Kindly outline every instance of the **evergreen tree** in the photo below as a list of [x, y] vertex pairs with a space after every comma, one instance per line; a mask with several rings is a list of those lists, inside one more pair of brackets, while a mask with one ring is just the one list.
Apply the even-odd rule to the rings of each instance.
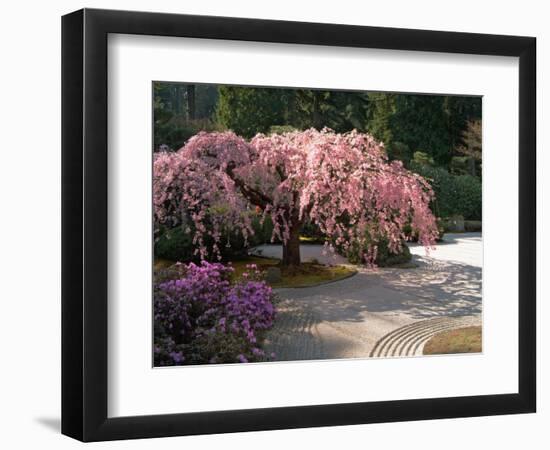
[[414, 151], [419, 150], [426, 152], [439, 164], [447, 164], [450, 159], [450, 141], [446, 114], [444, 108], [445, 97], [441, 96], [415, 95], [401, 95], [396, 96], [395, 103], [395, 111], [390, 120], [393, 140], [405, 143], [410, 148]]
[[448, 124], [451, 143], [451, 148], [454, 149], [458, 147], [462, 142], [462, 133], [466, 130], [469, 121], [481, 120], [482, 108], [482, 102], [481, 97], [447, 96], [445, 99], [445, 106], [448, 117]]
[[301, 130], [312, 128], [319, 130], [326, 127], [339, 132], [346, 132], [354, 129], [365, 131], [365, 120], [368, 108], [368, 95], [363, 93], [318, 90], [310, 89], [279, 89], [234, 87], [224, 86], [219, 89], [219, 100], [217, 110], [217, 117], [221, 125], [241, 134], [246, 137], [250, 137], [258, 133], [267, 133], [272, 126], [280, 126], [285, 125]]
[[224, 86], [220, 86], [218, 104], [216, 110], [216, 115], [220, 124], [225, 127], [244, 137], [250, 138], [258, 133], [267, 133], [272, 125], [284, 125], [285, 99], [280, 90], [276, 89]]
[[477, 165], [481, 163], [482, 157], [482, 126], [480, 120], [473, 120], [468, 122], [467, 127], [462, 133], [462, 144], [456, 148], [457, 152], [467, 157], [470, 175], [477, 176]]
[[403, 159], [415, 151], [421, 151], [427, 153], [437, 163], [447, 167], [453, 155], [453, 150], [462, 140], [462, 133], [466, 129], [468, 120], [481, 118], [481, 99], [477, 97], [470, 97], [377, 93], [370, 93], [366, 129], [385, 144], [390, 156], [394, 153], [397, 158]]
[[216, 85], [198, 84], [200, 85], [196, 85], [195, 104], [195, 116], [199, 119], [211, 119], [214, 115], [218, 100], [218, 89]]
[[383, 142], [387, 146], [391, 144], [393, 140], [392, 125], [392, 118], [395, 113], [397, 95], [388, 93], [369, 93], [368, 96], [369, 105], [366, 124], [367, 131], [371, 133], [375, 138]]

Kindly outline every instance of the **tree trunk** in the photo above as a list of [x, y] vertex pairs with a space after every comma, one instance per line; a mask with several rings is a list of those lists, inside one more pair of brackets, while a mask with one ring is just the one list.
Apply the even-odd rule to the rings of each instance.
[[300, 263], [300, 242], [299, 235], [300, 227], [293, 227], [290, 231], [290, 235], [288, 241], [283, 244], [283, 260], [282, 262], [283, 266], [298, 266]]
[[187, 104], [188, 118], [191, 120], [195, 119], [195, 112], [196, 114], [195, 105], [195, 85], [191, 85], [187, 86]]
[[476, 162], [474, 158], [472, 157], [470, 157], [468, 161], [470, 171], [470, 175], [474, 176], [475, 178], [476, 174]]
[[314, 91], [313, 94], [313, 127], [319, 130], [321, 129], [322, 125], [322, 121], [320, 109], [320, 94]]

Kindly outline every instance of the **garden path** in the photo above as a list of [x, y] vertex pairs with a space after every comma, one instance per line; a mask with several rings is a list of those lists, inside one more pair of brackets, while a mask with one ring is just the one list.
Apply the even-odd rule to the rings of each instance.
[[[316, 287], [276, 290], [280, 298], [279, 314], [274, 327], [267, 336], [266, 351], [275, 352], [279, 361], [294, 360], [403, 356], [420, 355], [426, 341], [438, 331], [481, 323], [481, 277], [482, 239], [480, 233], [447, 234], [444, 239], [427, 257], [423, 248], [416, 245], [410, 245], [414, 261], [418, 267], [413, 269], [381, 268], [374, 271], [360, 268], [357, 275], [344, 280]], [[313, 257], [324, 263], [328, 261], [321, 253], [322, 246], [304, 245], [302, 249], [303, 259]], [[278, 246], [262, 246], [262, 255], [277, 257]]]

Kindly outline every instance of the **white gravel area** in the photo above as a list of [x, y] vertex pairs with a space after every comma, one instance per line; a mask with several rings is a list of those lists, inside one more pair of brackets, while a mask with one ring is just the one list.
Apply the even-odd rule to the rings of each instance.
[[[448, 317], [453, 318], [468, 317], [479, 321], [482, 309], [481, 286], [482, 240], [480, 233], [451, 234], [425, 257], [425, 249], [416, 245], [411, 245], [414, 261], [418, 267], [410, 269], [393, 268], [370, 270], [360, 268], [358, 274], [342, 281], [310, 288], [278, 289], [278, 294], [281, 299], [278, 318], [274, 327], [267, 336], [267, 350], [275, 352], [278, 360], [295, 360], [369, 357], [377, 342], [396, 329], [418, 322]], [[301, 247], [304, 261], [308, 256], [324, 262], [323, 258], [330, 258], [321, 254], [322, 246], [305, 245]], [[282, 251], [280, 246], [260, 246], [262, 256], [276, 257]], [[339, 261], [345, 263], [345, 259], [341, 257]]]

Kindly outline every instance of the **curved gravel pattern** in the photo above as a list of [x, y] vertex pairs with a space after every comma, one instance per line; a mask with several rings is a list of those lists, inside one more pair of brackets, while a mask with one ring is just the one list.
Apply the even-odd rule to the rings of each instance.
[[278, 313], [274, 328], [270, 332], [264, 344], [268, 353], [275, 353], [277, 360], [283, 360], [287, 361], [300, 360], [323, 359], [325, 355], [321, 336], [318, 329], [318, 325], [320, 321], [314, 310], [310, 308], [305, 308], [288, 301], [278, 305]]
[[[373, 270], [359, 269], [357, 275], [347, 279], [320, 286], [296, 289], [276, 289], [280, 301], [274, 327], [267, 333], [265, 345], [266, 351], [275, 353], [278, 361], [326, 359], [407, 356], [421, 354], [424, 344], [436, 332], [480, 323], [482, 310], [481, 295], [481, 267], [466, 262], [477, 263], [473, 256], [477, 250], [481, 255], [482, 245], [479, 235], [462, 234], [459, 239], [452, 238], [451, 242], [441, 244], [427, 256], [419, 254], [414, 255], [414, 261], [417, 267], [413, 269], [402, 269], [392, 268]], [[446, 247], [442, 258], [438, 259], [439, 247]], [[307, 246], [309, 254], [313, 254], [314, 246]]]
[[376, 357], [422, 356], [424, 345], [435, 335], [441, 332], [471, 326], [476, 326], [481, 325], [481, 320], [479, 316], [468, 316], [464, 317], [447, 317], [425, 320], [401, 327], [389, 333], [377, 342], [369, 356]]

